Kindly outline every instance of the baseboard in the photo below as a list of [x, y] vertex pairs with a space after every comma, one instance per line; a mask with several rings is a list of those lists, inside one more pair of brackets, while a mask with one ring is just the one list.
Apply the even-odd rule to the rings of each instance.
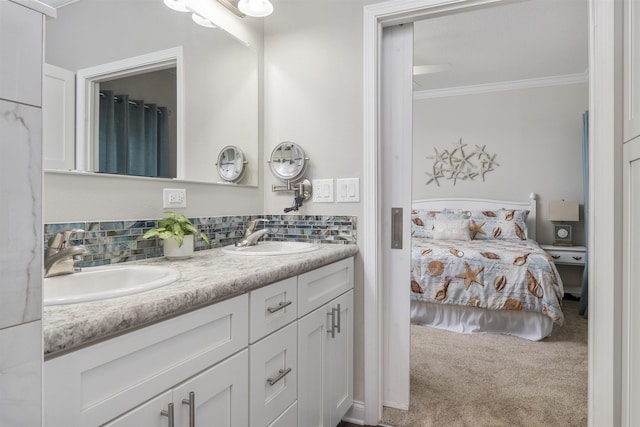
[[395, 402], [387, 401], [383, 401], [383, 406], [403, 410], [408, 410], [409, 408], [409, 406], [407, 404]]
[[342, 419], [347, 422], [359, 425], [364, 425], [364, 403], [360, 402], [354, 401], [351, 407], [347, 413]]

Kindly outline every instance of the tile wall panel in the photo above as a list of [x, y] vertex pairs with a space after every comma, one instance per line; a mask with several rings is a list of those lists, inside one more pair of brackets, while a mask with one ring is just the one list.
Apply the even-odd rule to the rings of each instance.
[[41, 149], [41, 109], [0, 100], [0, 199], [0, 224], [2, 224], [2, 236], [0, 240], [0, 329], [41, 318], [42, 255], [41, 203], [42, 184]]
[[[281, 240], [307, 241], [319, 243], [356, 244], [357, 217], [349, 216], [264, 215], [247, 215], [245, 216], [230, 216], [190, 218], [196, 228], [205, 233], [210, 241], [209, 245], [200, 239], [196, 239], [195, 250], [202, 250], [230, 245], [242, 239], [245, 225], [249, 220], [263, 218], [270, 220], [267, 225], [272, 231], [264, 240]], [[157, 219], [145, 220], [59, 223], [45, 224], [44, 235], [44, 247], [46, 248], [48, 239], [58, 231], [71, 228], [85, 230], [72, 237], [72, 243], [85, 245], [86, 253], [82, 261], [78, 261], [76, 265], [80, 267], [96, 266], [144, 259], [162, 256], [162, 242], [157, 239], [146, 239], [142, 237], [146, 231], [157, 226]], [[257, 229], [265, 226], [261, 223]]]

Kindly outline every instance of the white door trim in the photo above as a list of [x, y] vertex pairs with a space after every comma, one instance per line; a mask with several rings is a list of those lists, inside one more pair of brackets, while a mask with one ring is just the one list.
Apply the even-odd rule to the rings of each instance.
[[[615, 361], [619, 360], [621, 329], [615, 315], [621, 289], [621, 256], [609, 263], [601, 261], [601, 256], [609, 260], [620, 253], [622, 234], [616, 218], [621, 216], [621, 198], [614, 195], [621, 193], [621, 177], [614, 173], [622, 158], [615, 135], [621, 133], [616, 124], [616, 107], [620, 93], [615, 91], [615, 73], [620, 60], [613, 55], [619, 45], [614, 25], [619, 17], [616, 13], [616, 2], [589, 0], [590, 17], [589, 30], [591, 138], [590, 151], [590, 198], [593, 209], [588, 213], [590, 221], [589, 258], [590, 269], [589, 342], [589, 425], [617, 425], [615, 421], [620, 419], [620, 373]], [[364, 77], [363, 120], [363, 193], [362, 250], [364, 269], [364, 321], [366, 326], [364, 341], [364, 420], [366, 424], [377, 425], [382, 412], [382, 345], [383, 339], [382, 310], [381, 251], [380, 184], [377, 177], [379, 142], [379, 57], [382, 27], [416, 20], [431, 14], [496, 2], [501, 0], [394, 0], [364, 7], [363, 22], [364, 39], [363, 44]]]

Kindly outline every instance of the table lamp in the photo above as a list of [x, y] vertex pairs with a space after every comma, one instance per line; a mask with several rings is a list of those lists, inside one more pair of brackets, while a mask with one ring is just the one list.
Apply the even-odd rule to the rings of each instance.
[[573, 237], [572, 230], [572, 225], [565, 223], [568, 222], [575, 222], [579, 221], [579, 203], [572, 201], [553, 201], [549, 202], [549, 206], [548, 219], [552, 221], [557, 222], [554, 226], [554, 245], [563, 246], [573, 246], [572, 241]]

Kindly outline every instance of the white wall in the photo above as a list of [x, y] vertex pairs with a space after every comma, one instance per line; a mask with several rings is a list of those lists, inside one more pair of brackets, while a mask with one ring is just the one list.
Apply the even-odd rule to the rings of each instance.
[[[265, 20], [265, 158], [269, 157], [272, 150], [279, 142], [292, 141], [302, 146], [311, 161], [307, 176], [312, 179], [361, 178], [363, 167], [362, 157], [363, 77], [362, 44], [362, 1], [327, 1], [317, 2], [282, 0], [273, 2], [276, 12]], [[358, 255], [355, 266], [355, 330], [354, 361], [355, 365], [354, 388], [355, 399], [360, 402], [364, 399], [363, 382], [363, 279], [362, 260]], [[354, 215], [362, 219], [362, 203], [313, 203], [309, 200], [298, 213], [316, 215], [332, 214], [339, 215]], [[271, 175], [269, 168], [264, 168], [265, 213], [280, 213], [293, 202], [293, 194], [271, 193], [271, 185], [280, 183]]]
[[[416, 99], [414, 103], [413, 199], [435, 197], [471, 197], [526, 201], [530, 192], [538, 194], [538, 241], [550, 244], [553, 240], [552, 224], [548, 219], [548, 202], [561, 199], [583, 202], [582, 153], [582, 113], [588, 109], [588, 88], [586, 83], [430, 99]], [[485, 175], [485, 182], [480, 176], [472, 180], [458, 180], [454, 187], [453, 180], [439, 179], [440, 185], [426, 183], [429, 178], [425, 173], [432, 170], [433, 160], [425, 157], [434, 155], [434, 147], [441, 153], [444, 149], [453, 150], [452, 144], [461, 138], [469, 155], [478, 146], [486, 146], [486, 153], [496, 154], [497, 167]], [[574, 243], [584, 244], [583, 221], [574, 225]]]

